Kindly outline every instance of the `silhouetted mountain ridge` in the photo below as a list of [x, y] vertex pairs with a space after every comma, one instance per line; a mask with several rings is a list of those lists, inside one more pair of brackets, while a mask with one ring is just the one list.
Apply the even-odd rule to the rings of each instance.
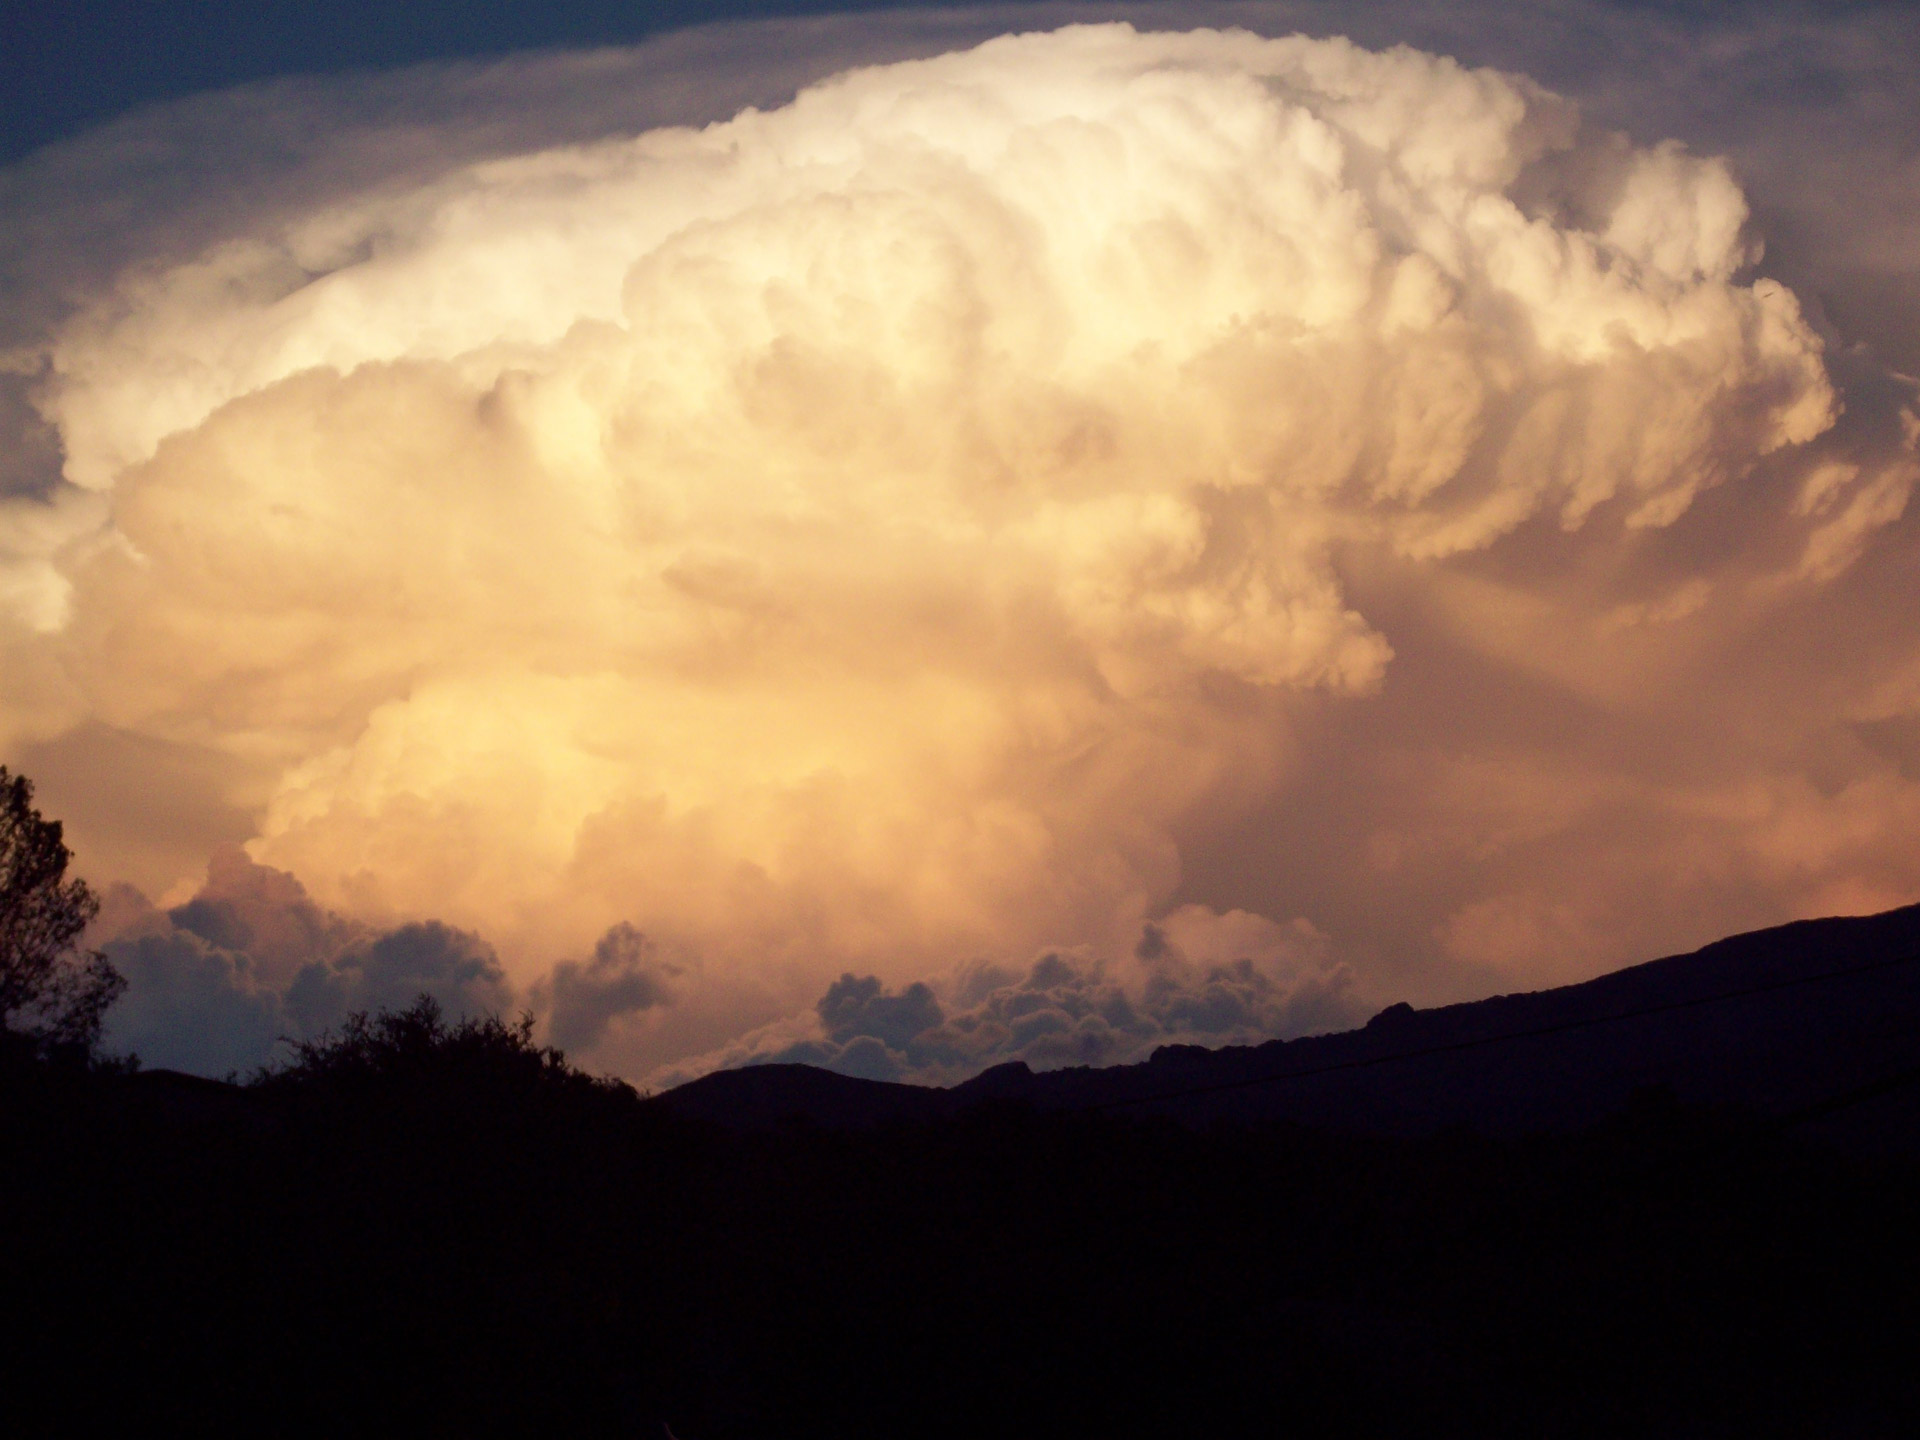
[[[1579, 986], [1423, 1012], [1393, 1007], [1358, 1032], [1218, 1053], [1171, 1046], [1140, 1067], [1041, 1074], [1005, 1065], [946, 1091], [887, 1085], [796, 1066], [734, 1073], [647, 1100], [533, 1042], [531, 1023], [444, 1018], [432, 1000], [354, 1020], [248, 1084], [19, 1058], [0, 1070], [0, 1305], [15, 1324], [0, 1361], [11, 1435], [145, 1434], [661, 1437], [701, 1440], [966, 1440], [1005, 1433], [1067, 1440], [1288, 1435], [1889, 1436], [1920, 1434], [1915, 1213], [1920, 1153], [1853, 1154], [1764, 1123], [1911, 1067], [1916, 911], [1767, 932]], [[1913, 1086], [1835, 1114], [1884, 1141]]]
[[[1280, 1120], [1357, 1131], [1415, 1135], [1462, 1127], [1502, 1136], [1575, 1129], [1616, 1113], [1638, 1094], [1659, 1093], [1691, 1106], [1726, 1109], [1759, 1121], [1779, 1122], [1903, 1074], [1920, 1060], [1920, 905], [1876, 915], [1809, 920], [1723, 939], [1692, 953], [1654, 960], [1573, 985], [1428, 1009], [1391, 1005], [1358, 1030], [1244, 1047], [1165, 1046], [1140, 1065], [1033, 1072], [1021, 1061], [999, 1066], [948, 1090], [855, 1079], [800, 1065], [772, 1065], [720, 1072], [671, 1090], [655, 1102], [680, 1113], [738, 1126], [764, 1125], [795, 1116], [833, 1127], [952, 1115], [991, 1099], [1062, 1110], [1121, 1110], [1197, 1123]], [[1920, 1150], [1920, 1087], [1892, 1085], [1889, 1092], [1817, 1121], [1823, 1132], [1840, 1141]]]

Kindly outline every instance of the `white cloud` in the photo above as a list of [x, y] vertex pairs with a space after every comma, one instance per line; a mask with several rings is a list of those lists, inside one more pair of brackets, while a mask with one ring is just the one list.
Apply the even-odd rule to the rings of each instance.
[[[50, 799], [75, 727], [169, 744], [255, 822], [251, 854], [296, 875], [327, 908], [387, 929], [433, 917], [484, 937], [576, 1040], [637, 1074], [803, 1008], [835, 975], [874, 976], [883, 996], [972, 960], [1065, 955], [1080, 995], [1116, 981], [1143, 924], [1186, 913], [1311, 916], [1374, 998], [1526, 970], [1523, 940], [1591, 966], [1833, 896], [1920, 893], [1884, 838], [1911, 798], [1844, 729], [1898, 711], [1911, 647], [1877, 620], [1916, 470], [1911, 388], [1832, 324], [1853, 295], [1803, 242], [1818, 212], [1753, 164], [1789, 142], [1762, 124], [1730, 162], [1656, 132], [1614, 133], [1534, 81], [1401, 47], [1105, 25], [999, 38], [984, 14], [787, 26], [798, 59], [758, 71], [712, 35], [629, 52], [278, 88], [171, 111], [174, 167], [131, 168], [122, 130], [35, 162], [4, 279], [25, 299], [5, 335], [10, 375], [58, 435], [64, 467], [0, 502], [4, 743], [38, 757]], [[1715, 86], [1678, 99], [1623, 66], [1582, 103], [1701, 121]], [[1391, 17], [1406, 35], [1520, 44], [1411, 4]], [[1622, 56], [1660, 56], [1663, 20], [1607, 17]], [[670, 960], [577, 960], [622, 924]], [[1530, 33], [1543, 74], [1574, 75], [1555, 44], [1575, 6]], [[1278, 1000], [1245, 1001], [1272, 1028], [1318, 1023]], [[147, 230], [99, 224], [114, 185]], [[988, 1034], [989, 998], [939, 1003]], [[1784, 269], [1754, 263], [1784, 212]], [[1724, 737], [1715, 754], [1678, 738], [1702, 722]], [[1029, 1051], [997, 1032], [974, 1059]], [[1669, 887], [1648, 911], [1643, 862]]]

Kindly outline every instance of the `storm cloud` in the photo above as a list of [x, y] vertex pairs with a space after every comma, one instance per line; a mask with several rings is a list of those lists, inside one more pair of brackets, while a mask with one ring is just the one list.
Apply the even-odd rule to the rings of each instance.
[[109, 1012], [103, 1046], [111, 1052], [137, 1055], [147, 1065], [216, 1074], [251, 1070], [287, 1057], [282, 1042], [316, 1039], [355, 1013], [404, 1008], [421, 995], [432, 996], [450, 1016], [500, 1014], [515, 998], [492, 947], [479, 937], [430, 920], [380, 929], [316, 906], [293, 876], [254, 864], [238, 851], [216, 853], [202, 887], [186, 902], [162, 911], [129, 885], [111, 890], [90, 938], [129, 981], [125, 995]]
[[590, 956], [582, 961], [561, 961], [541, 988], [542, 1009], [550, 1012], [549, 1033], [553, 1044], [569, 1050], [589, 1049], [599, 1044], [612, 1023], [673, 1002], [672, 982], [680, 968], [659, 955], [656, 946], [630, 924], [621, 921], [600, 938]]
[[[46, 203], [8, 231], [7, 283], [23, 295], [5, 364], [19, 460], [0, 513], [0, 738], [53, 805], [70, 785], [83, 861], [177, 904], [143, 963], [180, 1014], [216, 993], [249, 1035], [274, 1004], [303, 1023], [413, 986], [536, 1000], [554, 1036], [634, 1075], [802, 1053], [859, 1073], [948, 1078], [1001, 1059], [1105, 1064], [1177, 1039], [1217, 1043], [1341, 1024], [1380, 1004], [1561, 981], [1757, 924], [1920, 896], [1920, 647], [1909, 623], [1918, 419], [1903, 344], [1920, 169], [1798, 81], [1756, 100], [1793, 37], [1785, 11], [1745, 22], [1688, 99], [1650, 98], [1663, 21], [1590, 6], [1555, 9], [1616, 37], [1615, 78], [1571, 100], [1572, 52], [1539, 42], [1540, 79], [1448, 58], [1472, 24], [1412, 5], [1350, 17], [1365, 42], [1283, 33], [1301, 11], [1234, 9], [1278, 35], [1104, 24], [996, 36], [991, 14], [813, 26], [796, 60], [755, 73], [709, 41], [278, 91], [317, 139], [237, 161], [228, 180], [152, 181], [110, 243], [81, 243], [125, 137], [42, 156], [9, 183]], [[196, 895], [178, 857], [218, 836], [300, 891], [267, 932], [227, 893]], [[1881, 11], [1791, 53], [1890, 101]], [[100, 822], [156, 753], [174, 777], [138, 829]], [[416, 104], [405, 145], [377, 145], [372, 94]], [[1809, 174], [1878, 195], [1848, 230]], [[176, 120], [255, 108], [257, 90]]]

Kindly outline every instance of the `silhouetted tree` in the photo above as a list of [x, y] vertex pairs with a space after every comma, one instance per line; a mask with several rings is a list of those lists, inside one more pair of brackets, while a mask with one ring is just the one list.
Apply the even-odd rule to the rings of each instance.
[[0, 1034], [10, 1049], [49, 1053], [89, 1053], [98, 1040], [104, 1015], [127, 983], [101, 953], [80, 950], [78, 941], [99, 907], [85, 881], [65, 878], [70, 858], [60, 822], [45, 820], [32, 805], [32, 782], [0, 766]]
[[591, 1091], [630, 1095], [624, 1081], [596, 1079], [572, 1067], [561, 1050], [535, 1043], [531, 1014], [509, 1023], [494, 1015], [470, 1016], [448, 1023], [437, 1000], [423, 993], [406, 1010], [350, 1014], [342, 1025], [311, 1040], [290, 1042], [294, 1058], [256, 1073], [254, 1086], [271, 1090], [318, 1086], [336, 1089], [395, 1084], [430, 1084], [534, 1090]]

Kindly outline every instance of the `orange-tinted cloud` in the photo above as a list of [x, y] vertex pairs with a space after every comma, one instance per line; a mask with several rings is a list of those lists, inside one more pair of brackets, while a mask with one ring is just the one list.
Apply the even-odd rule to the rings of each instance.
[[[304, 208], [285, 199], [160, 262], [122, 266], [19, 362], [63, 454], [64, 483], [8, 511], [6, 734], [28, 759], [113, 735], [197, 757], [202, 813], [250, 817], [249, 853], [364, 925], [441, 919], [496, 946], [508, 977], [594, 1052], [627, 1069], [854, 1041], [811, 1004], [842, 974], [888, 998], [937, 979], [941, 1024], [975, 1027], [924, 1064], [876, 1034], [888, 1064], [940, 1075], [1023, 1050], [1004, 1015], [1036, 953], [1071, 957], [1056, 1010], [1070, 1029], [1120, 1003], [1158, 1018], [1100, 1056], [1146, 1041], [1331, 1023], [1385, 999], [1559, 981], [1746, 923], [1910, 899], [1920, 655], [1898, 613], [1916, 467], [1912, 387], [1769, 274], [1740, 176], [1657, 135], [1623, 139], [1524, 77], [1336, 41], [1097, 25], [853, 70], [730, 120], [361, 176]], [[1207, 1030], [1186, 1000], [1244, 961], [1238, 1028]], [[1140, 947], [1175, 921], [1188, 929], [1179, 980]], [[967, 990], [977, 963], [1007, 968], [1000, 989]], [[1299, 919], [1313, 946], [1268, 946]]]

